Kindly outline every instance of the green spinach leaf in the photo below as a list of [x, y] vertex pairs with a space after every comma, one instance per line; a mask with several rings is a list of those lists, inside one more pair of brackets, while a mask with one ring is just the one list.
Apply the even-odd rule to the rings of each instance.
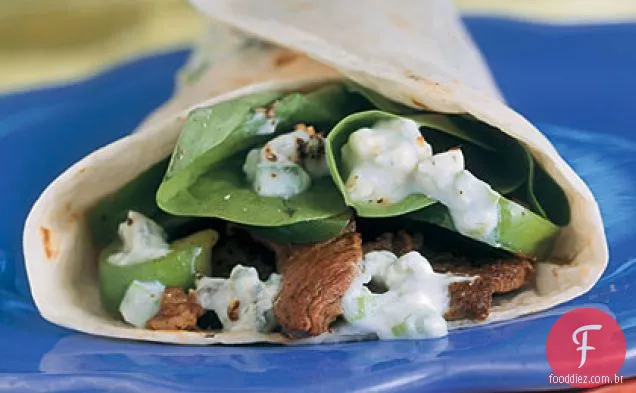
[[117, 232], [119, 224], [125, 220], [129, 210], [133, 210], [143, 214], [154, 220], [168, 233], [185, 225], [194, 220], [189, 217], [178, 217], [170, 215], [160, 210], [155, 201], [155, 194], [161, 182], [168, 164], [168, 157], [150, 167], [120, 189], [102, 200], [87, 212], [87, 220], [93, 243], [98, 247], [104, 247], [117, 239]]
[[[552, 249], [560, 228], [548, 220], [534, 213], [521, 205], [502, 197], [499, 203], [500, 218], [497, 228], [497, 236], [496, 241], [501, 249], [514, 253], [535, 257], [541, 259], [547, 257]], [[437, 204], [406, 215], [408, 219], [423, 222], [430, 223], [457, 232], [447, 208], [441, 204]]]
[[452, 117], [448, 115], [438, 114], [427, 114], [419, 114], [404, 116], [414, 121], [422, 128], [428, 129], [434, 131], [441, 132], [445, 135], [454, 138], [459, 141], [468, 142], [487, 151], [493, 152], [497, 150], [486, 142], [479, 138], [479, 136], [473, 136], [469, 129], [459, 128], [456, 123], [452, 121]]
[[[525, 151], [511, 138], [486, 138], [484, 133], [473, 133], [473, 128], [459, 126], [453, 121], [453, 117], [435, 114], [406, 115], [421, 126], [420, 131], [427, 141], [431, 143], [436, 153], [460, 145], [464, 154], [467, 168], [479, 178], [485, 181], [500, 193], [505, 194], [517, 189], [527, 181], [528, 165], [524, 155]], [[378, 201], [356, 203], [349, 198], [345, 183], [348, 176], [342, 157], [342, 148], [347, 142], [352, 133], [363, 127], [371, 127], [379, 121], [399, 118], [400, 116], [380, 111], [368, 111], [350, 115], [337, 124], [327, 138], [326, 149], [328, 165], [335, 182], [345, 198], [346, 203], [354, 208], [360, 217], [388, 217], [409, 213], [437, 203], [424, 195], [410, 195], [400, 202], [388, 205]]]
[[269, 119], [265, 116], [258, 116], [255, 109], [264, 108], [280, 97], [279, 93], [266, 92], [246, 96], [220, 103], [211, 107], [196, 109], [189, 116], [172, 155], [170, 163], [158, 194], [158, 200], [170, 200], [174, 195], [187, 187], [212, 166], [241, 151], [249, 148], [268, 139], [267, 135], [258, 135], [261, 128], [265, 126]]
[[347, 144], [350, 135], [361, 128], [373, 126], [377, 121], [400, 118], [399, 116], [379, 111], [368, 111], [353, 114], [345, 118], [339, 123], [334, 128], [328, 135], [325, 142], [326, 157], [332, 178], [344, 198], [347, 205], [354, 208], [358, 216], [365, 217], [389, 217], [403, 214], [423, 208], [438, 202], [423, 195], [410, 195], [398, 203], [386, 204], [381, 201], [370, 201], [366, 203], [360, 203], [353, 201], [350, 197], [345, 183], [348, 175], [342, 156], [342, 147]]
[[[368, 102], [360, 96], [349, 92], [340, 84], [324, 86], [306, 94], [294, 93], [282, 96], [262, 94], [244, 97], [193, 112], [190, 116], [173, 154], [171, 164], [157, 194], [157, 202], [163, 210], [172, 214], [205, 217], [216, 217], [240, 224], [271, 227], [289, 225], [305, 221], [322, 219], [343, 213], [347, 209], [338, 191], [329, 177], [313, 180], [311, 187], [301, 194], [289, 199], [260, 196], [254, 192], [241, 169], [249, 149], [261, 145], [279, 133], [291, 131], [294, 125], [300, 123], [315, 126], [318, 131], [330, 128], [347, 115], [369, 107]], [[259, 135], [258, 131], [263, 124], [254, 121], [256, 108], [264, 108], [278, 121], [273, 134]]]
[[411, 108], [391, 100], [379, 94], [356, 83], [349, 81], [345, 82], [346, 88], [351, 92], [359, 94], [366, 98], [376, 109], [394, 114], [411, 114], [420, 113], [422, 109]]
[[[558, 225], [564, 226], [568, 224], [570, 219], [570, 210], [566, 195], [560, 187], [545, 171], [536, 161], [528, 149], [520, 143], [491, 126], [467, 116], [452, 115], [452, 119], [461, 129], [468, 129], [479, 139], [496, 148], [498, 155], [481, 157], [479, 161], [467, 163], [471, 170], [477, 177], [485, 179], [490, 178], [483, 172], [489, 172], [491, 168], [499, 168], [499, 172], [493, 172], [489, 175], [499, 177], [490, 184], [499, 184], [502, 179], [515, 179], [522, 180], [523, 187], [492, 187], [503, 194], [508, 194], [526, 204], [533, 212], [549, 219]], [[502, 161], [506, 165], [501, 165]]]
[[544, 169], [540, 165], [535, 164], [533, 188], [527, 192], [534, 194], [536, 199], [540, 204], [546, 215], [550, 220], [559, 225], [564, 226], [569, 224], [571, 217], [571, 213], [565, 192], [561, 188], [552, 177], [550, 177]]
[[239, 154], [214, 167], [187, 187], [181, 190], [166, 204], [159, 200], [160, 207], [169, 214], [202, 217], [215, 217], [239, 224], [269, 227], [288, 225], [305, 221], [322, 219], [342, 213], [347, 210], [340, 193], [334, 185], [330, 177], [314, 179], [310, 187], [302, 193], [288, 199], [260, 196], [255, 192], [243, 173], [244, 154]]
[[333, 238], [341, 234], [345, 230], [351, 219], [351, 213], [345, 213], [319, 220], [313, 220], [301, 222], [294, 224], [276, 227], [267, 227], [245, 226], [245, 228], [251, 235], [281, 243], [311, 243], [323, 241]]
[[289, 131], [297, 124], [301, 123], [314, 126], [318, 132], [326, 131], [330, 129], [342, 118], [349, 114], [370, 108], [370, 104], [362, 96], [348, 92], [341, 83], [326, 86], [305, 94], [299, 93], [292, 93], [285, 96], [274, 105], [274, 115], [280, 122], [277, 131]]
[[347, 208], [343, 202], [340, 193], [334, 186], [330, 177], [314, 179], [310, 187], [302, 193], [288, 199], [260, 196], [253, 190], [242, 169], [244, 160], [243, 153], [232, 158], [213, 168], [195, 182], [175, 195], [167, 204], [160, 203], [161, 208], [170, 214], [200, 217], [215, 217], [235, 223], [240, 224], [270, 227], [293, 224], [304, 221], [323, 219], [344, 212]]

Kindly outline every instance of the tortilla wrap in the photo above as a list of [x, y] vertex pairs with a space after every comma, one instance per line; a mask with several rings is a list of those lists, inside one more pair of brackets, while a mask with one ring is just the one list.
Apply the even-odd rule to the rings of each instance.
[[301, 53], [262, 41], [221, 24], [210, 22], [207, 27], [207, 32], [197, 44], [187, 62], [178, 73], [174, 97], [151, 114], [137, 127], [136, 132], [146, 129], [148, 125], [177, 115], [182, 111], [198, 103], [227, 92], [256, 83], [277, 80], [287, 80], [302, 76], [304, 78], [339, 75], [335, 70]]
[[[467, 113], [513, 137], [529, 149], [540, 164], [565, 192], [572, 212], [570, 224], [562, 230], [550, 262], [537, 264], [537, 288], [525, 290], [494, 304], [486, 323], [505, 320], [546, 309], [587, 292], [600, 277], [608, 261], [608, 251], [599, 209], [591, 192], [541, 133], [525, 119], [503, 103], [477, 51], [468, 38], [450, 4], [444, 1], [419, 2], [402, 0], [396, 2], [366, 1], [337, 2], [332, 0], [301, 6], [306, 3], [282, 1], [262, 3], [246, 0], [229, 2], [217, 1], [193, 1], [208, 14], [251, 33], [304, 53], [336, 69], [343, 75], [366, 87], [407, 106], [449, 113]], [[91, 334], [130, 339], [187, 344], [225, 344], [263, 342], [284, 343], [289, 341], [279, 334], [261, 335], [250, 333], [154, 331], [135, 328], [107, 314], [101, 307], [97, 282], [97, 251], [91, 246], [85, 218], [86, 211], [157, 162], [171, 154], [190, 108], [174, 116], [167, 116], [145, 126], [142, 132], [123, 138], [87, 156], [58, 177], [41, 195], [27, 218], [24, 234], [24, 253], [32, 293], [40, 313], [52, 323]], [[292, 79], [288, 76], [279, 80], [248, 86], [195, 105], [203, 107], [243, 95], [271, 90], [293, 91], [334, 80], [331, 76]], [[348, 340], [356, 337], [332, 335], [323, 340]], [[449, 323], [451, 329], [462, 323]]]

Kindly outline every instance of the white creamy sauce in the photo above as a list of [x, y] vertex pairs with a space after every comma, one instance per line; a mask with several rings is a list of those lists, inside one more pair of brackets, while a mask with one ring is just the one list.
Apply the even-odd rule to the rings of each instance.
[[129, 323], [139, 328], [144, 328], [149, 320], [153, 318], [159, 311], [161, 306], [161, 300], [165, 287], [160, 281], [140, 281], [134, 280], [129, 286], [120, 304], [119, 310], [124, 320]]
[[440, 202], [448, 208], [455, 228], [463, 234], [496, 246], [496, 229], [499, 222], [499, 201], [501, 196], [486, 183], [478, 179], [465, 168], [463, 155], [460, 149], [454, 149], [443, 153], [433, 154], [431, 145], [427, 143], [421, 135], [417, 123], [409, 119], [402, 118], [393, 120], [379, 122], [372, 128], [363, 128], [352, 133], [342, 151], [345, 164], [349, 172], [347, 187], [350, 198], [355, 202], [391, 204], [396, 203], [413, 194], [423, 194]]
[[[374, 251], [366, 254], [360, 265], [361, 273], [354, 281], [345, 294], [342, 305], [345, 320], [358, 332], [374, 333], [381, 339], [442, 337], [447, 334], [447, 324], [443, 316], [448, 309], [449, 299], [448, 287], [450, 283], [471, 279], [444, 274], [435, 273], [427, 259], [414, 251], [397, 258], [391, 251]], [[388, 291], [381, 293], [373, 293], [366, 285], [370, 283], [384, 287]]]
[[[278, 119], [274, 117], [269, 115], [265, 109], [256, 111], [250, 121], [260, 125], [253, 134], [256, 135], [268, 135], [274, 133], [279, 121]], [[247, 129], [251, 130], [251, 127], [247, 127]]]
[[214, 311], [219, 318], [225, 331], [237, 331], [268, 332], [272, 330], [276, 324], [273, 308], [273, 300], [280, 288], [281, 276], [277, 274], [271, 274], [267, 281], [260, 282], [256, 268], [237, 265], [233, 269], [228, 279], [204, 277], [196, 281], [196, 290], [199, 303], [205, 309]]
[[139, 213], [133, 211], [129, 211], [127, 219], [118, 226], [118, 233], [122, 243], [122, 250], [108, 257], [108, 262], [117, 265], [130, 265], [145, 262], [165, 256], [171, 251], [167, 242], [166, 244], [166, 235], [163, 229], [152, 220]]
[[247, 156], [243, 168], [247, 178], [251, 183], [256, 193], [262, 196], [290, 198], [301, 193], [310, 187], [312, 178], [319, 178], [329, 174], [324, 153], [324, 142], [322, 137], [314, 132], [312, 127], [298, 127], [295, 131], [275, 137], [260, 149], [252, 149]]

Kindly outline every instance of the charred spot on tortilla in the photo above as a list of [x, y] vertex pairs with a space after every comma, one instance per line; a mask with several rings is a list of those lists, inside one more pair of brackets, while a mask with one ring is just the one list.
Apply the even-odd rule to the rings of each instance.
[[418, 99], [413, 97], [412, 99], [411, 97], [411, 103], [420, 108], [422, 108], [426, 109], [428, 107]]
[[297, 53], [289, 51], [287, 51], [282, 53], [275, 57], [274, 62], [275, 66], [278, 67], [283, 67], [288, 65], [294, 62], [298, 59], [299, 59], [300, 55]]
[[59, 253], [59, 251], [55, 245], [53, 245], [52, 233], [51, 229], [47, 227], [41, 226], [40, 229], [40, 236], [41, 236], [44, 253], [47, 260], [52, 260], [56, 258]]
[[404, 74], [407, 78], [412, 80], [419, 81], [423, 79], [420, 75], [412, 71], [406, 71]]

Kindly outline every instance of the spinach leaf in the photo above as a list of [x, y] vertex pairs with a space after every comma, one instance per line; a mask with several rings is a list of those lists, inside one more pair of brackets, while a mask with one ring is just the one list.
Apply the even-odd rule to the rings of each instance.
[[310, 187], [302, 193], [288, 199], [260, 196], [255, 192], [243, 173], [244, 154], [238, 154], [211, 169], [186, 188], [180, 190], [168, 201], [158, 200], [160, 207], [169, 214], [202, 217], [215, 217], [239, 224], [269, 227], [288, 225], [304, 221], [324, 219], [342, 213], [347, 210], [340, 193], [334, 185], [330, 177], [314, 179]]
[[566, 195], [560, 187], [545, 171], [541, 166], [536, 163], [529, 151], [526, 152], [529, 168], [527, 183], [522, 187], [508, 194], [510, 198], [521, 201], [521, 203], [526, 204], [533, 212], [549, 219], [558, 225], [563, 226], [567, 225], [570, 220], [570, 210]]
[[[523, 187], [492, 187], [503, 194], [509, 194], [527, 204], [533, 212], [549, 219], [558, 225], [564, 226], [568, 224], [570, 219], [570, 210], [566, 195], [560, 187], [545, 171], [536, 161], [528, 149], [520, 143], [493, 127], [467, 116], [454, 115], [450, 118], [462, 129], [469, 129], [476, 137], [497, 149], [498, 155], [482, 157], [478, 162], [467, 163], [471, 170], [478, 178], [489, 179], [493, 175], [499, 177], [490, 184], [500, 184], [501, 179], [515, 179], [522, 180]], [[484, 174], [490, 168], [498, 168], [499, 172], [493, 172], [489, 175]], [[506, 165], [501, 165], [502, 161]]]
[[494, 150], [490, 152], [482, 150], [476, 152], [471, 144], [462, 146], [466, 162], [466, 167], [477, 177], [485, 181], [501, 194], [507, 194], [522, 187], [528, 181], [532, 163], [525, 147], [517, 141], [495, 128], [474, 118], [460, 115], [449, 115], [449, 120], [455, 124], [457, 128], [468, 134], [483, 145], [490, 146]]
[[[499, 203], [499, 212], [500, 216], [497, 231], [496, 241], [500, 248], [513, 253], [540, 258], [546, 258], [552, 249], [560, 228], [548, 220], [534, 213], [521, 205], [502, 197]], [[456, 231], [453, 221], [447, 208], [441, 204], [437, 204], [406, 215], [408, 219], [437, 225], [450, 230]]]
[[318, 132], [331, 129], [339, 120], [347, 115], [361, 110], [370, 109], [370, 105], [362, 96], [350, 93], [340, 83], [326, 86], [305, 94], [293, 93], [287, 95], [274, 105], [275, 118], [280, 119], [278, 130], [285, 132], [290, 130], [297, 124], [301, 123], [314, 126]]
[[[341, 84], [325, 86], [305, 94], [295, 93], [286, 95], [258, 94], [240, 98], [196, 111], [191, 114], [175, 149], [170, 166], [156, 196], [160, 207], [171, 214], [221, 218], [233, 222], [249, 225], [270, 227], [288, 225], [304, 221], [322, 219], [342, 213], [347, 209], [338, 191], [329, 177], [313, 180], [312, 186], [301, 194], [288, 199], [260, 196], [254, 192], [241, 169], [249, 149], [261, 145], [279, 133], [291, 131], [294, 125], [300, 123], [315, 126], [318, 131], [330, 128], [341, 119], [349, 114], [369, 107], [369, 103], [360, 96], [347, 92]], [[255, 110], [264, 107], [278, 121], [272, 134], [258, 135], [264, 122], [255, 121]]]
[[116, 192], [100, 201], [97, 205], [90, 209], [87, 214], [88, 225], [94, 244], [98, 247], [106, 246], [117, 239], [117, 230], [120, 223], [124, 221], [129, 210], [137, 211], [156, 221], [169, 234], [174, 230], [194, 220], [188, 217], [177, 217], [167, 214], [160, 210], [155, 201], [154, 195], [160, 184], [168, 164], [168, 157], [152, 166]]
[[245, 228], [251, 235], [263, 238], [280, 243], [311, 243], [323, 241], [333, 238], [341, 234], [345, 230], [351, 219], [349, 212], [319, 220], [313, 220], [301, 222], [294, 224], [276, 227], [245, 226]]
[[465, 142], [468, 142], [490, 152], [496, 151], [496, 149], [477, 136], [473, 136], [469, 128], [459, 128], [456, 123], [452, 121], [452, 117], [448, 115], [436, 114], [418, 114], [414, 115], [403, 116], [416, 122], [420, 127], [424, 127], [431, 130], [444, 132], [444, 134], [458, 139]]
[[168, 200], [181, 190], [187, 187], [212, 166], [241, 151], [267, 140], [268, 136], [258, 135], [260, 128], [266, 126], [268, 119], [264, 116], [257, 116], [255, 110], [267, 106], [281, 94], [268, 92], [255, 94], [220, 103], [211, 107], [194, 110], [189, 116], [172, 155], [170, 163], [158, 193], [158, 199], [163, 200]]
[[[490, 137], [486, 133], [492, 130], [483, 130], [473, 133], [473, 127], [457, 126], [452, 116], [433, 114], [419, 114], [405, 116], [414, 120], [421, 126], [420, 130], [425, 139], [430, 142], [437, 152], [461, 145], [467, 168], [476, 176], [489, 184], [500, 193], [505, 194], [517, 189], [527, 181], [528, 165], [524, 155], [525, 151], [511, 138]], [[351, 115], [340, 121], [327, 137], [326, 147], [327, 161], [333, 178], [344, 197], [347, 205], [354, 207], [358, 215], [364, 217], [389, 217], [408, 213], [438, 203], [424, 195], [410, 195], [398, 203], [387, 205], [377, 201], [358, 203], [351, 200], [345, 184], [348, 174], [343, 162], [341, 149], [347, 142], [352, 133], [363, 127], [371, 127], [379, 121], [399, 118], [400, 116], [380, 111], [368, 111]]]
[[373, 126], [377, 121], [400, 118], [399, 116], [379, 111], [368, 111], [354, 114], [347, 117], [337, 124], [327, 137], [325, 143], [326, 156], [331, 175], [336, 185], [342, 194], [347, 205], [354, 208], [358, 216], [365, 217], [387, 217], [399, 215], [420, 209], [435, 203], [436, 201], [423, 195], [410, 195], [398, 203], [390, 204], [385, 204], [380, 201], [369, 201], [369, 203], [360, 203], [353, 201], [350, 197], [345, 183], [348, 176], [342, 156], [342, 147], [347, 144], [350, 135], [361, 128]]
[[533, 193], [541, 205], [546, 215], [550, 220], [559, 225], [564, 226], [569, 224], [571, 217], [570, 207], [565, 193], [552, 177], [550, 177], [544, 169], [535, 163], [535, 169], [533, 187], [529, 193]]
[[394, 114], [409, 114], [420, 113], [422, 109], [411, 108], [391, 100], [373, 91], [354, 82], [346, 81], [345, 84], [346, 88], [351, 92], [359, 94], [368, 100], [376, 109]]
[[526, 185], [518, 192], [511, 195], [520, 195], [522, 200], [526, 201], [532, 211], [538, 214], [543, 217], [547, 217], [546, 213], [538, 199], [534, 191], [535, 175], [535, 163], [534, 159], [530, 153], [527, 150], [525, 155], [528, 163], [528, 176]]

